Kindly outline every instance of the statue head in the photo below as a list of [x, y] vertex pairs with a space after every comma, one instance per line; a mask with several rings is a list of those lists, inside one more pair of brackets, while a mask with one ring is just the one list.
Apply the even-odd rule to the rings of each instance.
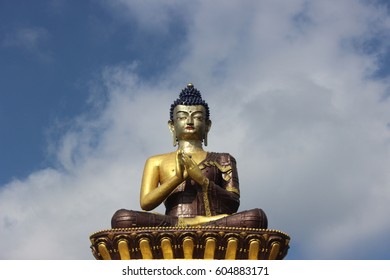
[[202, 141], [207, 147], [207, 134], [211, 126], [210, 115], [208, 104], [203, 100], [199, 91], [190, 83], [181, 92], [178, 99], [173, 102], [170, 109], [170, 119], [168, 124], [173, 136], [173, 145], [176, 146], [178, 140], [197, 140]]

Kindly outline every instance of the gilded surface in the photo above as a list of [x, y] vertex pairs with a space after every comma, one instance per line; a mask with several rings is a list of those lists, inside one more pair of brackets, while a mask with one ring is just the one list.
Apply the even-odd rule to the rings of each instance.
[[236, 216], [231, 219], [227, 216], [236, 213], [240, 203], [239, 199], [240, 195], [238, 176], [235, 159], [228, 153], [214, 153], [203, 150], [203, 144], [207, 146], [207, 136], [211, 127], [211, 121], [209, 117], [209, 109], [207, 103], [202, 99], [199, 91], [190, 84], [182, 92], [177, 100], [172, 104], [168, 126], [172, 134], [174, 146], [178, 146], [177, 151], [150, 157], [145, 163], [140, 192], [140, 205], [143, 210], [150, 211], [164, 203], [166, 207], [166, 218], [161, 215], [155, 217], [134, 211], [129, 211], [122, 209], [113, 216], [112, 227], [147, 226], [181, 226], [185, 225], [214, 224], [221, 217], [220, 225], [231, 226], [243, 226], [248, 219], [248, 227], [267, 228], [267, 219], [265, 213], [256, 209], [249, 215]]
[[[155, 228], [151, 227], [141, 228], [113, 229], [98, 232], [90, 236], [92, 252], [96, 259], [200, 259], [250, 259], [255, 260], [278, 259], [282, 259], [286, 256], [289, 246], [290, 237], [285, 233], [275, 230], [242, 228], [220, 227], [206, 227], [198, 226], [196, 227], [167, 227]], [[127, 248], [121, 245], [125, 240]]]
[[[265, 212], [258, 208], [237, 212], [240, 202], [240, 190], [235, 158], [227, 153], [208, 152], [203, 149], [203, 145], [207, 146], [208, 133], [211, 127], [210, 113], [208, 105], [202, 98], [200, 92], [189, 83], [187, 88], [183, 89], [179, 97], [171, 106], [168, 127], [172, 134], [173, 145], [178, 147], [176, 151], [152, 156], [146, 160], [140, 190], [140, 205], [143, 211], [120, 209], [112, 217], [112, 230], [99, 232], [91, 236], [92, 251], [96, 259], [170, 259], [174, 258], [217, 259], [283, 259], [287, 253], [290, 237], [279, 231], [267, 230], [268, 222]], [[166, 208], [165, 214], [157, 214], [149, 212], [163, 203]]]

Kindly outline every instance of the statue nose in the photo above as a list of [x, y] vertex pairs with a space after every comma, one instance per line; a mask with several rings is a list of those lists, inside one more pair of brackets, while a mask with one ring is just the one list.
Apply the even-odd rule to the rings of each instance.
[[193, 124], [193, 117], [189, 116], [187, 119], [187, 124]]

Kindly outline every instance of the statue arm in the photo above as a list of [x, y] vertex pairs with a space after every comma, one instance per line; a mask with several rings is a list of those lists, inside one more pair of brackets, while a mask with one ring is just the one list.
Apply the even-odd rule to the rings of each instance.
[[237, 169], [236, 164], [236, 160], [230, 154], [228, 157], [228, 170], [224, 171], [222, 171], [223, 186], [223, 190], [227, 191], [227, 193], [233, 195], [233, 196], [238, 198], [240, 197], [239, 182]]
[[238, 181], [236, 181], [232, 178], [231, 180], [225, 181], [220, 185], [218, 185], [214, 182], [210, 181], [209, 186], [209, 192], [211, 197], [218, 198], [221, 209], [220, 209], [223, 213], [230, 214], [237, 212], [240, 204], [240, 196], [238, 188]]
[[165, 181], [161, 184], [160, 180], [159, 161], [157, 158], [149, 158], [145, 164], [141, 187], [140, 198], [140, 204], [142, 209], [148, 211], [152, 210], [161, 204], [172, 192], [176, 187], [184, 181], [183, 173], [179, 164], [177, 164], [176, 170], [176, 174]]
[[183, 160], [187, 170], [190, 177], [203, 187], [206, 187], [211, 195], [211, 197], [217, 198], [224, 203], [222, 203], [224, 208], [227, 213], [233, 213], [237, 211], [240, 203], [240, 199], [238, 175], [235, 159], [231, 156], [225, 153], [224, 159], [219, 162], [215, 162], [216, 167], [219, 169], [221, 176], [220, 184], [209, 180], [207, 177], [192, 160], [188, 156], [184, 155]]
[[237, 212], [240, 204], [240, 199], [239, 184], [238, 175], [235, 158], [228, 154], [223, 154], [223, 156], [218, 160], [216, 165], [220, 173], [221, 179], [219, 184], [215, 184], [215, 182], [210, 182], [209, 191], [216, 197], [221, 201], [220, 205], [223, 209], [222, 211], [226, 213], [231, 214]]

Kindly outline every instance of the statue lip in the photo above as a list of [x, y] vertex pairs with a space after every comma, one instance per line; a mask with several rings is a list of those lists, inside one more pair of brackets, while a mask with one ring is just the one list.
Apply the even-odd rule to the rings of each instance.
[[186, 126], [185, 129], [189, 130], [193, 130], [196, 129], [192, 126]]

